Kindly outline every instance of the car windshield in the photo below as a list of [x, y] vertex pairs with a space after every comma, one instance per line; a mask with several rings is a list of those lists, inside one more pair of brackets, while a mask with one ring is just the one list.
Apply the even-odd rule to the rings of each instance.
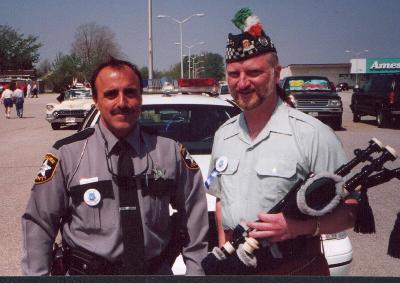
[[285, 91], [301, 92], [302, 91], [331, 91], [332, 89], [331, 90], [330, 82], [326, 79], [322, 78], [302, 77], [294, 77], [296, 78], [289, 79], [285, 84]]
[[216, 131], [226, 120], [240, 113], [238, 108], [228, 106], [208, 105], [143, 105], [140, 120], [140, 124], [147, 128], [155, 130], [158, 134], [178, 141], [185, 145], [192, 154], [210, 154], [212, 148], [213, 138]]
[[65, 96], [65, 100], [75, 99], [79, 99], [92, 98], [92, 93], [90, 89], [78, 89], [76, 90], [72, 90], [66, 91]]

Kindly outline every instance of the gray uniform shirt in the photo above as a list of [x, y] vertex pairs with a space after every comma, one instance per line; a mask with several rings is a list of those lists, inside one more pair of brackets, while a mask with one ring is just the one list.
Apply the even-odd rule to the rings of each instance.
[[[50, 272], [52, 245], [60, 228], [64, 239], [71, 247], [81, 247], [113, 262], [123, 253], [122, 232], [119, 211], [119, 197], [118, 188], [110, 171], [117, 175], [118, 156], [114, 147], [119, 140], [100, 123], [93, 129], [88, 129], [56, 143], [47, 155], [35, 181], [25, 213], [22, 218], [23, 242], [22, 274], [27, 275], [44, 275]], [[126, 139], [137, 153], [133, 159], [135, 174], [146, 173], [151, 177], [172, 181], [176, 184], [173, 189], [166, 191], [156, 186], [150, 187], [141, 187], [138, 192], [145, 242], [145, 258], [150, 259], [159, 255], [168, 243], [170, 235], [169, 204], [173, 202], [175, 207], [183, 208], [184, 217], [190, 241], [183, 248], [183, 256], [187, 269], [187, 274], [194, 275], [204, 274], [200, 263], [207, 253], [206, 235], [208, 230], [207, 203], [200, 169], [190, 169], [190, 155], [186, 155], [180, 144], [170, 139], [148, 134], [137, 127]], [[90, 206], [84, 199], [84, 193], [89, 187], [100, 191], [101, 199], [98, 205]], [[64, 220], [60, 226], [60, 219]]]
[[304, 179], [309, 173], [332, 172], [347, 162], [343, 147], [333, 131], [329, 127], [312, 117], [288, 106], [279, 99], [276, 107], [271, 118], [255, 140], [250, 139], [243, 113], [229, 120], [216, 132], [214, 142], [210, 167], [210, 173], [215, 167], [216, 161], [221, 157], [226, 157], [228, 163], [226, 169], [218, 175], [217, 179], [212, 183], [209, 193], [221, 199], [222, 208], [222, 221], [224, 229], [233, 229], [239, 224], [241, 220], [250, 221], [256, 220], [258, 212], [267, 212], [288, 193], [293, 186], [300, 178]]

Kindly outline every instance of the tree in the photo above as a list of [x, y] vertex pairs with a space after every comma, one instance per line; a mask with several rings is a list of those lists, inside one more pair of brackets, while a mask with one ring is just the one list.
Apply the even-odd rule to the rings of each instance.
[[71, 53], [81, 61], [83, 74], [86, 80], [89, 80], [92, 73], [96, 66], [108, 60], [110, 56], [118, 58], [124, 57], [115, 39], [115, 34], [106, 26], [100, 26], [93, 22], [91, 23], [83, 24], [77, 28], [74, 41], [72, 45]]
[[202, 57], [202, 60], [204, 63], [198, 65], [205, 67], [203, 72], [199, 74], [199, 77], [212, 77], [218, 80], [222, 80], [225, 76], [224, 60], [222, 56], [220, 54], [212, 53], [204, 53]]
[[[224, 61], [223, 57], [219, 54], [215, 53], [202, 53], [204, 54], [194, 55], [193, 56], [197, 57], [196, 62], [202, 61], [200, 62], [202, 63], [196, 64], [198, 70], [200, 67], [202, 71], [197, 71], [196, 74], [198, 78], [205, 77], [210, 77], [214, 78], [218, 80], [223, 80], [225, 76], [225, 72]], [[162, 73], [162, 76], [171, 77], [169, 78], [177, 79], [181, 77], [180, 68], [180, 63], [172, 65], [168, 71]], [[188, 58], [187, 56], [183, 58], [184, 73], [184, 77], [188, 79]], [[193, 64], [193, 61], [190, 63]]]
[[81, 66], [81, 62], [79, 58], [73, 54], [74, 55], [64, 55], [59, 53], [53, 63], [53, 71], [48, 79], [49, 83], [53, 85], [53, 91], [59, 92], [66, 88], [67, 86], [72, 84], [73, 78], [77, 78], [79, 82], [80, 81], [84, 81], [84, 76], [81, 70], [80, 71]]
[[32, 69], [34, 65], [39, 59], [39, 55], [38, 51], [42, 44], [38, 42], [38, 37], [31, 35], [25, 36], [24, 34], [20, 34], [15, 30], [11, 27], [7, 25], [0, 25], [0, 69], [7, 70]]
[[159, 78], [164, 77], [168, 77], [173, 79], [177, 79], [180, 78], [181, 74], [180, 63], [175, 63], [177, 64], [172, 65], [169, 70], [160, 74]]
[[49, 74], [52, 70], [52, 65], [48, 59], [43, 60], [45, 61], [40, 62], [37, 68], [37, 76], [40, 78]]

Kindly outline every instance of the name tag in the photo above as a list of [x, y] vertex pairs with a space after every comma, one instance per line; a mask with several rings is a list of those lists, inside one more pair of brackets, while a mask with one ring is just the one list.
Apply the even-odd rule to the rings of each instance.
[[82, 179], [79, 181], [80, 185], [88, 184], [91, 183], [98, 182], [98, 177], [94, 177], [92, 178], [86, 178]]

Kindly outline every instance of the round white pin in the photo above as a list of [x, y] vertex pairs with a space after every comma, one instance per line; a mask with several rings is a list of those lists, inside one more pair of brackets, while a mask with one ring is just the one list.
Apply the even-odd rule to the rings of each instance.
[[101, 196], [99, 191], [95, 189], [89, 189], [85, 191], [84, 195], [83, 199], [84, 198], [85, 203], [89, 205], [89, 206], [93, 206], [97, 205], [100, 201], [101, 200]]
[[228, 160], [227, 157], [223, 156], [219, 158], [216, 161], [215, 168], [218, 172], [222, 172], [226, 169], [228, 164]]

